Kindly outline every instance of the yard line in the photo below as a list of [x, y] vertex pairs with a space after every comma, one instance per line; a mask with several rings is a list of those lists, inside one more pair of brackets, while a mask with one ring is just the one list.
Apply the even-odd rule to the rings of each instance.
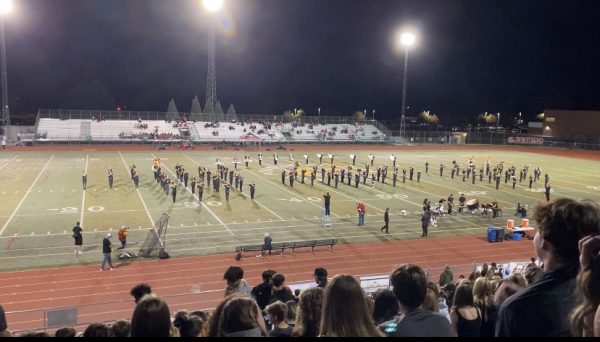
[[[86, 191], [87, 190], [83, 189], [82, 199], [82, 203], [80, 221], [80, 226], [83, 226], [83, 222], [85, 203], [85, 197]], [[86, 178], [87, 176], [88, 168], [89, 154], [86, 154], [86, 159], [85, 172]]]
[[[143, 199], [139, 190], [140, 189], [135, 189], [141, 201], [149, 219], [151, 224], [152, 225], [149, 226], [154, 227], [154, 222], [150, 213]], [[122, 159], [123, 163], [128, 175], [129, 175], [129, 178], [131, 178], [131, 173], [130, 175], [129, 169], [120, 151], [119, 152], [120, 158]], [[161, 244], [162, 246], [162, 241]]]
[[20, 208], [26, 198], [30, 192], [41, 176], [47, 168], [50, 163], [53, 160], [54, 156], [53, 154], [51, 157], [45, 165], [27, 191], [7, 221], [3, 227], [0, 231], [0, 236], [2, 235], [6, 228], [12, 220], [16, 213]]
[[10, 163], [17, 158], [17, 155], [14, 156], [10, 159], [3, 164], [5, 165], [0, 166], [0, 170], [2, 169]]
[[[254, 202], [265, 208], [265, 209], [278, 218], [283, 221], [285, 221], [285, 219], [267, 207], [263, 204], [258, 201], [259, 200], [254, 199], [253, 202]], [[189, 157], [185, 154], [182, 155], [197, 165], [201, 165], [195, 161], [191, 158]], [[250, 197], [243, 193], [240, 193], [241, 195], [245, 197]]]
[[[196, 200], [200, 202], [200, 203], [225, 229], [233, 236], [235, 235], [225, 223], [202, 201], [200, 201], [198, 197], [193, 193], [192, 193], [190, 189], [186, 187], [186, 189]], [[174, 176], [176, 176], [176, 174], [172, 172], [173, 171], [166, 166], [167, 165], [161, 164], [161, 168], [163, 167], [167, 170]], [[153, 154], [152, 153], [153, 159], [157, 157]]]

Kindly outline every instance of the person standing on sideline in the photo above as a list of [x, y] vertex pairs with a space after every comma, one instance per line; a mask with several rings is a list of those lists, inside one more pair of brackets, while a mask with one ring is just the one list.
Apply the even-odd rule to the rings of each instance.
[[331, 196], [328, 191], [324, 196], [323, 194], [324, 199], [325, 211], [325, 215], [328, 219], [331, 214], [330, 211], [330, 202]]
[[389, 234], [388, 230], [389, 226], [389, 208], [386, 208], [386, 210], [384, 214], [384, 220], [385, 224], [381, 229], [382, 232], [385, 228], [385, 233], [388, 234]]
[[116, 249], [124, 249], [126, 245], [126, 241], [128, 233], [129, 227], [122, 226], [118, 231], [118, 238], [122, 246]]
[[104, 271], [104, 267], [107, 262], [109, 265], [109, 270], [113, 270], [112, 260], [111, 256], [113, 244], [111, 243], [110, 238], [112, 238], [112, 233], [108, 232], [103, 240], [103, 263], [102, 261], [100, 272]]
[[75, 247], [75, 254], [82, 254], [81, 248], [82, 244], [82, 232], [83, 230], [80, 225], [80, 222], [76, 222], [76, 226], [73, 227], [72, 232], [73, 230], [73, 235]]
[[257, 257], [264, 257], [265, 253], [265, 251], [269, 250], [269, 254], [271, 257], [272, 247], [272, 239], [269, 233], [265, 233], [264, 241], [260, 255]]
[[86, 190], [87, 186], [87, 173], [84, 171], [82, 175], [82, 180], [83, 190]]
[[426, 174], [428, 174], [429, 163], [427, 161], [425, 164]]
[[109, 167], [108, 172], [108, 176], [109, 188], [112, 189], [113, 185], [114, 173], [111, 167], [110, 169]]
[[430, 221], [430, 212], [427, 210], [425, 210], [422, 215], [421, 219], [422, 225], [422, 236], [420, 237], [427, 237], [428, 233], [428, 228]]
[[357, 206], [358, 216], [358, 226], [364, 226], [364, 221], [366, 210], [364, 202], [360, 201]]
[[6, 137], [3, 136], [2, 139], [1, 143], [2, 147], [2, 150], [6, 150]]
[[250, 190], [250, 195], [252, 200], [254, 199], [255, 191], [255, 186], [256, 186], [254, 182], [253, 182], [249, 184]]

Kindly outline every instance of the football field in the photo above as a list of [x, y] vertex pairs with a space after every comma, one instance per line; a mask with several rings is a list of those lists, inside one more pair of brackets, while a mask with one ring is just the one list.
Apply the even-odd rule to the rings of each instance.
[[[464, 193], [467, 200], [477, 199], [482, 205], [497, 200], [504, 214], [499, 218], [471, 213], [440, 217], [438, 227], [429, 227], [429, 236], [480, 235], [483, 239], [488, 226], [506, 226], [507, 219], [513, 219], [517, 203], [528, 205], [530, 216], [534, 206], [544, 198], [544, 174], [549, 173], [552, 189], [551, 200], [560, 197], [600, 200], [600, 162], [525, 152], [486, 150], [377, 151], [374, 146], [375, 160], [370, 172], [383, 165], [390, 166], [385, 184], [360, 181], [358, 188], [347, 182], [328, 185], [317, 173], [317, 181], [311, 186], [309, 172], [303, 185], [298, 178], [290, 188], [288, 177], [282, 185], [281, 170], [291, 170], [296, 162], [307, 169], [318, 162], [317, 151], [279, 150], [279, 164], [273, 165], [273, 151], [265, 151], [262, 166], [258, 165], [257, 152], [230, 151], [62, 152], [4, 152], [0, 154], [0, 270], [96, 263], [101, 261], [101, 243], [106, 232], [113, 231], [113, 243], [120, 244], [115, 234], [120, 226], [129, 226], [128, 247], [124, 250], [137, 253], [150, 229], [165, 212], [169, 215], [166, 247], [172, 257], [178, 256], [232, 252], [239, 244], [260, 244], [268, 231], [276, 243], [336, 237], [342, 243], [420, 238], [422, 202], [427, 197], [434, 208], [439, 199], [454, 193], [456, 210], [460, 193]], [[177, 199], [173, 202], [171, 194], [166, 195], [154, 178], [152, 167], [154, 157], [159, 157], [163, 171], [173, 179], [176, 165], [180, 163], [193, 176], [198, 177], [198, 167], [202, 166], [216, 173], [216, 158], [244, 178], [243, 193], [232, 188], [227, 202], [222, 184], [219, 194], [211, 187], [205, 189], [202, 201], [182, 184], [178, 184]], [[541, 167], [542, 177], [529, 189], [528, 179], [517, 183], [515, 189], [503, 177], [498, 191], [485, 175], [483, 181], [449, 177], [452, 160], [464, 165], [472, 158], [478, 169], [490, 158], [492, 167], [503, 160], [507, 168], [514, 164], [518, 171], [527, 163], [531, 174], [536, 166]], [[350, 148], [344, 151], [334, 151], [337, 170], [353, 165], [348, 154], [357, 153], [356, 168], [364, 169], [369, 151], [354, 151]], [[74, 255], [72, 228], [79, 220], [84, 230], [82, 255]], [[330, 192], [332, 218], [327, 224], [322, 220], [324, 192]], [[358, 228], [356, 208], [358, 200], [366, 203], [366, 226]], [[392, 187], [392, 164], [389, 154], [395, 154], [400, 171], [396, 187]], [[385, 208], [390, 208], [390, 234], [381, 233]], [[138, 190], [134, 186], [128, 171], [132, 164], [136, 165], [140, 177]], [[402, 183], [402, 169], [416, 168], [413, 180]], [[107, 172], [110, 167], [114, 170], [114, 186], [109, 190]], [[323, 167], [330, 169], [329, 152], [324, 148]], [[255, 199], [251, 201], [248, 186], [253, 181], [256, 185]], [[88, 172], [87, 190], [83, 191], [81, 177], [83, 172]], [[248, 168], [242, 163], [246, 153], [252, 160]], [[236, 171], [232, 162], [235, 156], [241, 161]], [[440, 162], [445, 165], [443, 177], [439, 173]], [[417, 170], [423, 172], [419, 183], [416, 179]], [[304, 154], [309, 155], [309, 164], [305, 164]], [[114, 249], [113, 259], [122, 251]], [[429, 162], [429, 172], [425, 172], [425, 162]], [[402, 208], [406, 210], [407, 216], [401, 215]]]

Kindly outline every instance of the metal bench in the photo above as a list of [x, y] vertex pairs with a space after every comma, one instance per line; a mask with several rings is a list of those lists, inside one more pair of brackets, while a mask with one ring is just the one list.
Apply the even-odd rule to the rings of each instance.
[[[247, 252], [257, 251], [259, 252], [263, 250], [263, 245], [261, 244], [259, 245], [246, 245], [236, 246], [235, 252], [240, 254], [241, 258]], [[272, 247], [271, 250], [281, 250], [280, 254], [283, 255], [283, 251], [289, 246], [289, 243], [285, 242], [283, 243], [272, 243]]]
[[293, 242], [290, 243], [288, 247], [292, 249], [292, 254], [294, 254], [295, 249], [298, 248], [311, 247], [311, 253], [315, 252], [314, 251], [314, 248], [318, 246], [330, 246], [329, 250], [332, 251], [333, 245], [337, 244], [339, 240], [335, 239], [324, 239], [322, 240], [312, 240]]

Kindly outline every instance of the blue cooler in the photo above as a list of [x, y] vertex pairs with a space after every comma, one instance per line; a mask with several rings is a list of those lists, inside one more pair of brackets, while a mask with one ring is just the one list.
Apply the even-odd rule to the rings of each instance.
[[487, 234], [487, 241], [491, 243], [496, 242], [497, 234], [498, 229], [495, 227], [488, 227]]
[[520, 232], [516, 233], [513, 233], [513, 239], [519, 241], [517, 240], [521, 240], [523, 236], [523, 234], [520, 234]]

